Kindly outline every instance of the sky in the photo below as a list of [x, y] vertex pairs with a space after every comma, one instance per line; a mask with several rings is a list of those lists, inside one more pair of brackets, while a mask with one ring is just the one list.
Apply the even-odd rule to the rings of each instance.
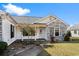
[[0, 10], [2, 10], [9, 13], [10, 15], [15, 16], [30, 16], [43, 17], [50, 15], [54, 15], [65, 21], [67, 24], [72, 25], [79, 23], [79, 4], [77, 3], [0, 3]]

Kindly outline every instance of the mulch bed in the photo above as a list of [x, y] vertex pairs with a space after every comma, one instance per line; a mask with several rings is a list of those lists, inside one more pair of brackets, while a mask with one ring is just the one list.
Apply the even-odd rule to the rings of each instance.
[[20, 48], [24, 48], [26, 46], [21, 40], [18, 40], [14, 41], [11, 45], [10, 44], [8, 48], [16, 48], [14, 49]]

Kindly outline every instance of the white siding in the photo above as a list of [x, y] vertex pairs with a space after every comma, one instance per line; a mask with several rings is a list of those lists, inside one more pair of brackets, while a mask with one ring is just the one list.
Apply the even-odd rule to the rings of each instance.
[[[8, 20], [3, 20], [2, 23], [2, 37], [3, 41], [7, 42], [8, 44], [9, 45], [16, 40], [16, 29], [15, 25]], [[11, 36], [10, 31], [10, 26], [11, 24], [14, 25], [14, 29], [15, 27], [14, 32], [15, 33], [13, 38], [10, 38], [10, 34]]]
[[16, 30], [16, 39], [22, 39], [22, 35], [20, 27], [17, 27]]
[[42, 28], [42, 33], [40, 33], [40, 28], [37, 28], [37, 29], [36, 33], [37, 31], [36, 38], [46, 38], [44, 39], [48, 40], [47, 36], [48, 38], [47, 34], [48, 30], [47, 32], [48, 29], [46, 28]]
[[0, 19], [0, 41], [2, 41], [2, 19]]
[[71, 36], [74, 37], [79, 37], [78, 30], [76, 34], [75, 35], [74, 31], [71, 31]]

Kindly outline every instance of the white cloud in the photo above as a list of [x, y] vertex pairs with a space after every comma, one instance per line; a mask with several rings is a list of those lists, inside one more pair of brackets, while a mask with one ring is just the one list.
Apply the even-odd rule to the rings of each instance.
[[3, 5], [3, 7], [4, 7], [6, 12], [13, 14], [15, 14], [19, 16], [24, 15], [30, 13], [30, 9], [25, 8], [25, 9], [12, 4], [6, 4], [8, 5]]

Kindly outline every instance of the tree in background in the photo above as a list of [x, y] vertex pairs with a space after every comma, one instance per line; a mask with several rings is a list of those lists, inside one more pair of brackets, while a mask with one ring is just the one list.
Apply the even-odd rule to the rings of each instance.
[[27, 26], [23, 28], [22, 29], [23, 36], [34, 36], [35, 34], [35, 29], [33, 27]]

